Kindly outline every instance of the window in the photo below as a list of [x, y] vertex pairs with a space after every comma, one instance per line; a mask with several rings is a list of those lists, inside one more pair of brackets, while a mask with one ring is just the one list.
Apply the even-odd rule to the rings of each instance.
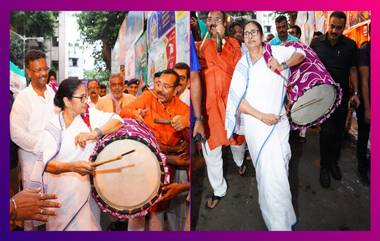
[[52, 46], [54, 47], [58, 47], [59, 45], [59, 41], [57, 36], [54, 36], [52, 39]]
[[78, 67], [78, 58], [69, 58], [69, 66], [72, 67]]

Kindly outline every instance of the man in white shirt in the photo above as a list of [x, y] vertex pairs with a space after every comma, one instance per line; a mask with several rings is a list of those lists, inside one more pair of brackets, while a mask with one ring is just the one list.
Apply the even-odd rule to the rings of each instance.
[[[54, 111], [54, 99], [55, 93], [47, 84], [47, 80], [49, 68], [47, 66], [46, 57], [44, 53], [38, 50], [30, 50], [26, 55], [26, 73], [31, 82], [29, 86], [19, 92], [14, 102], [10, 116], [10, 132], [12, 141], [20, 147], [18, 151], [19, 160], [21, 165], [23, 188], [28, 189], [36, 188], [40, 187], [40, 183], [34, 183], [31, 179], [33, 172], [37, 172], [38, 167], [37, 163], [38, 155], [42, 155], [42, 140], [41, 136], [49, 117]], [[26, 229], [31, 228], [26, 225]]]

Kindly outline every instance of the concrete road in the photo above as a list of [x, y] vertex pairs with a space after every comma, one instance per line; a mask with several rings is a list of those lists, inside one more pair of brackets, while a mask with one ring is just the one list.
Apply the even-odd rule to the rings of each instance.
[[[340, 164], [343, 176], [341, 181], [332, 180], [330, 189], [323, 189], [319, 183], [319, 139], [318, 130], [308, 129], [307, 143], [299, 143], [297, 138], [291, 138], [292, 158], [290, 164], [289, 177], [294, 205], [298, 219], [296, 230], [370, 230], [370, 189], [360, 183], [356, 173], [355, 141], [351, 139], [346, 139], [342, 150]], [[238, 170], [233, 161], [229, 149], [224, 151], [224, 164], [225, 174], [228, 184], [227, 194], [215, 209], [211, 210], [205, 208], [206, 197], [211, 194], [211, 188], [207, 178], [205, 166], [192, 174], [192, 230], [267, 230], [261, 215], [258, 203], [257, 185], [253, 165], [249, 161], [246, 175], [242, 177], [238, 175]]]

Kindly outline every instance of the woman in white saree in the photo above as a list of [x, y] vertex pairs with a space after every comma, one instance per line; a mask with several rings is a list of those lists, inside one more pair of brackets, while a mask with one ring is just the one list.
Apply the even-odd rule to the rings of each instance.
[[91, 192], [90, 179], [89, 175], [94, 174], [94, 167], [90, 166], [89, 158], [95, 146], [95, 141], [103, 135], [115, 131], [122, 126], [123, 121], [118, 115], [111, 113], [106, 113], [93, 108], [88, 108], [86, 102], [87, 96], [85, 87], [79, 79], [70, 78], [63, 81], [60, 85], [55, 97], [54, 102], [56, 106], [60, 107], [62, 111], [53, 116], [47, 125], [44, 135], [45, 139], [45, 148], [40, 162], [44, 167], [43, 179], [44, 191], [48, 193], [55, 193], [63, 206], [56, 211], [57, 215], [53, 217], [49, 217], [47, 224], [47, 230], [100, 230], [100, 211], [92, 197]]
[[296, 221], [288, 179], [288, 166], [291, 155], [290, 146], [288, 142], [290, 128], [284, 104], [286, 90], [283, 76], [288, 76], [290, 67], [298, 64], [303, 61], [305, 55], [303, 51], [292, 47], [272, 46], [272, 55], [267, 63], [263, 55], [265, 50], [263, 42], [263, 33], [261, 25], [253, 20], [244, 25], [244, 40], [249, 51], [244, 54], [236, 66], [233, 76], [229, 93], [226, 116], [226, 123], [227, 135], [232, 135], [232, 132], [243, 131], [255, 167], [258, 186], [260, 208], [268, 230], [291, 230]]

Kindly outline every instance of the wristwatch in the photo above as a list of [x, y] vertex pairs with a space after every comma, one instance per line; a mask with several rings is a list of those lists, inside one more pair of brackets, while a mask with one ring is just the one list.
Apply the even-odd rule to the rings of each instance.
[[282, 62], [281, 65], [283, 66], [283, 70], [285, 70], [289, 68], [289, 67], [286, 62]]
[[195, 121], [203, 121], [204, 119], [204, 117], [202, 115], [198, 117], [196, 116], [194, 116]]
[[98, 139], [102, 138], [104, 135], [104, 134], [99, 128], [95, 128], [94, 130], [97, 134], [98, 135]]

